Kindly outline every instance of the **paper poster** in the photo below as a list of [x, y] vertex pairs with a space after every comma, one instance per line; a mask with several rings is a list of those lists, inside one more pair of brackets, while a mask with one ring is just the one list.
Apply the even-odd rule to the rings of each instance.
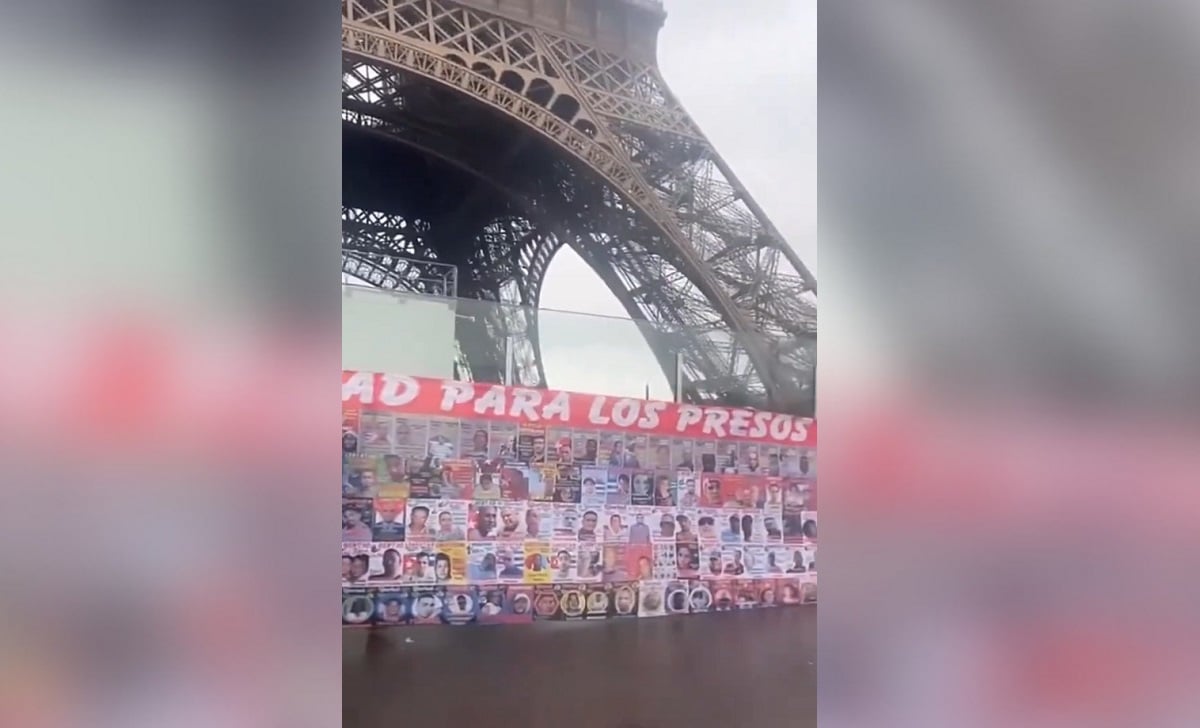
[[529, 500], [554, 502], [559, 474], [559, 467], [553, 463], [544, 463], [531, 466], [530, 471]]
[[[596, 465], [598, 460], [600, 437], [599, 432], [576, 430], [572, 435], [574, 461], [580, 465]], [[603, 465], [607, 463], [599, 463]]]
[[499, 469], [486, 468], [480, 467], [476, 471], [474, 476], [475, 480], [472, 492], [472, 497], [477, 500], [498, 500], [503, 496], [500, 484], [500, 474]]
[[667, 582], [663, 580], [642, 580], [639, 585], [639, 601], [638, 616], [644, 618], [666, 616], [666, 592]]
[[434, 558], [434, 565], [435, 579], [439, 584], [456, 585], [463, 585], [467, 583], [468, 556], [468, 549], [466, 541], [438, 542]]
[[524, 537], [528, 540], [544, 540], [549, 538], [553, 535], [556, 511], [554, 503], [535, 501], [527, 501], [524, 516]]
[[451, 586], [446, 588], [441, 618], [442, 624], [457, 625], [474, 624], [478, 619], [479, 600], [476, 586]]
[[532, 591], [530, 587], [514, 586], [493, 586], [489, 587], [481, 587], [479, 591], [478, 623], [483, 624], [502, 624], [525, 623], [532, 621]]
[[530, 490], [530, 482], [533, 475], [532, 471], [525, 467], [507, 465], [499, 470], [501, 498], [508, 501], [523, 502], [529, 498]]
[[603, 561], [602, 544], [592, 541], [580, 541], [578, 544], [576, 564], [576, 576], [579, 581], [588, 582], [599, 581], [603, 575]]
[[[654, 510], [652, 506], [646, 505], [636, 505], [625, 508], [625, 523], [629, 525], [626, 530], [628, 543], [635, 545], [649, 545], [652, 540], [652, 530], [651, 526]], [[609, 509], [610, 521], [614, 509]]]
[[554, 585], [539, 585], [533, 587], [533, 607], [535, 620], [553, 620], [561, 618], [559, 596]]
[[700, 576], [700, 555], [698, 543], [676, 542], [675, 549], [676, 572], [679, 577], [691, 579]]
[[758, 592], [758, 606], [761, 608], [769, 608], [779, 606], [776, 579], [765, 578], [756, 580], [755, 584]]
[[633, 505], [644, 506], [652, 505], [654, 501], [654, 475], [652, 471], [644, 470], [635, 470], [630, 472], [631, 482], [631, 489], [630, 502]]
[[558, 538], [568, 538], [575, 541], [578, 537], [581, 514], [580, 507], [573, 503], [559, 503], [554, 505], [553, 512], [553, 537]]
[[626, 549], [625, 555], [626, 565], [626, 571], [632, 579], [642, 580], [654, 578], [654, 556], [653, 547], [649, 544], [630, 544]]
[[386, 453], [393, 452], [393, 424], [394, 418], [388, 414], [364, 413], [360, 419], [360, 427], [359, 450], [366, 453]]
[[679, 509], [694, 510], [700, 508], [700, 480], [691, 470], [675, 470], [673, 487], [674, 491], [674, 502]]
[[571, 430], [563, 428], [548, 428], [547, 433], [547, 461], [553, 463], [561, 465], [573, 465], [575, 461], [574, 454], [574, 442]]
[[801, 547], [800, 551], [803, 555], [804, 563], [808, 573], [815, 575], [817, 572], [816, 558], [817, 546], [814, 544], [809, 544]]
[[505, 422], [491, 422], [490, 427], [489, 459], [501, 459], [508, 462], [516, 462], [516, 456], [517, 440], [519, 428], [516, 424]]
[[419, 586], [412, 588], [411, 593], [410, 609], [411, 623], [420, 625], [441, 624], [441, 618], [445, 605], [446, 589], [442, 587]]
[[517, 439], [516, 461], [532, 466], [544, 465], [546, 461], [546, 432], [544, 428], [532, 426], [519, 428]]
[[648, 438], [644, 435], [626, 433], [625, 438], [625, 456], [624, 467], [637, 469], [651, 467], [650, 462], [652, 458], [648, 451]]
[[767, 445], [762, 449], [765, 455], [766, 465], [766, 472], [768, 476], [777, 477], [781, 476], [782, 472], [781, 459], [781, 448], [776, 445]]
[[427, 456], [425, 459], [407, 459], [406, 464], [407, 476], [409, 483], [409, 494], [410, 498], [427, 499], [435, 499], [441, 497], [442, 470], [440, 465], [435, 466]]
[[557, 467], [556, 480], [554, 486], [553, 499], [556, 503], [577, 504], [581, 501], [581, 470], [580, 466], [560, 463]]
[[613, 469], [620, 469], [633, 466], [627, 465], [628, 459], [625, 449], [625, 436], [619, 432], [601, 432], [600, 437], [600, 457], [599, 464], [603, 464]]
[[793, 548], [780, 545], [770, 545], [766, 547], [766, 558], [767, 562], [765, 571], [768, 576], [781, 576], [787, 573], [791, 564]]
[[763, 511], [750, 508], [740, 508], [738, 511], [741, 522], [742, 542], [746, 544], [764, 544], [766, 540], [766, 533], [762, 524]]
[[737, 607], [740, 609], [746, 609], [757, 608], [759, 605], [759, 593], [756, 580], [748, 579], [743, 579], [738, 581], [737, 586]]
[[475, 500], [468, 507], [467, 525], [468, 529], [467, 537], [469, 541], [490, 541], [496, 539], [499, 535], [499, 511], [505, 504], [495, 500]]
[[560, 617], [568, 621], [574, 621], [584, 619], [586, 607], [586, 593], [582, 584], [556, 584], [554, 588], [559, 600], [559, 608], [558, 613]]
[[676, 540], [678, 525], [674, 506], [652, 506], [647, 521], [651, 528], [651, 542], [665, 542], [672, 543]]
[[721, 484], [720, 489], [721, 507], [733, 509], [742, 509], [755, 508], [757, 499], [755, 491], [760, 489], [758, 483], [760, 479], [742, 475], [722, 475], [719, 479]]
[[473, 541], [468, 544], [468, 582], [477, 584], [490, 583], [498, 580], [497, 544], [493, 541]]
[[756, 443], [744, 443], [740, 446], [739, 459], [739, 472], [743, 474], [752, 475], [767, 475], [767, 464], [760, 451], [760, 445]]
[[801, 589], [801, 604], [812, 604], [817, 602], [817, 583], [814, 576], [809, 576], [806, 580], [802, 580], [800, 585]]
[[667, 542], [655, 542], [652, 546], [653, 551], [652, 560], [652, 570], [651, 579], [672, 579], [678, 576], [676, 545], [674, 541]]
[[768, 506], [761, 512], [762, 520], [762, 529], [763, 537], [762, 542], [766, 544], [779, 544], [783, 542], [783, 530], [782, 506]]
[[590, 584], [585, 586], [584, 591], [586, 598], [585, 620], [600, 620], [609, 618], [611, 603], [609, 586], [602, 584]]
[[605, 516], [604, 541], [609, 544], [618, 542], [627, 543], [629, 538], [628, 521], [628, 506], [612, 505], [606, 508]]
[[366, 626], [372, 622], [375, 610], [375, 603], [372, 595], [364, 588], [343, 588], [342, 593], [342, 624], [350, 626]]
[[[389, 451], [411, 461], [423, 461], [427, 456], [429, 422], [427, 418], [415, 416], [396, 416], [394, 424], [394, 434], [395, 444]], [[366, 419], [374, 415], [364, 415], [364, 425], [368, 424]]]
[[408, 610], [409, 588], [401, 586], [390, 586], [373, 590], [373, 598], [376, 609], [374, 619], [375, 624], [379, 626], [395, 626], [406, 624], [409, 618]]
[[430, 419], [426, 452], [426, 457], [432, 467], [441, 468], [448, 461], [456, 458], [460, 434], [459, 433], [460, 426], [458, 420], [435, 419]]
[[657, 470], [670, 470], [674, 468], [671, 451], [671, 438], [664, 436], [650, 436], [647, 441], [647, 455], [643, 462], [641, 467]]
[[371, 525], [372, 540], [379, 542], [405, 541], [405, 523], [407, 515], [407, 507], [406, 500], [401, 498], [378, 498], [374, 500], [373, 519]]
[[686, 614], [690, 612], [690, 602], [691, 590], [688, 580], [674, 579], [666, 581], [665, 604], [667, 613], [673, 615]]
[[800, 577], [788, 576], [775, 580], [778, 600], [782, 606], [792, 606], [801, 604], [802, 598]]
[[717, 526], [720, 532], [720, 539], [722, 543], [731, 544], [739, 544], [743, 542], [743, 523], [741, 509], [722, 509], [717, 517]]
[[370, 560], [369, 552], [371, 544], [360, 542], [350, 542], [342, 544], [341, 569], [343, 585], [357, 585], [364, 584], [368, 579]]
[[682, 471], [693, 471], [698, 469], [698, 464], [694, 455], [695, 452], [693, 440], [676, 438], [671, 440], [672, 456], [672, 468]]
[[380, 582], [385, 583], [395, 583], [404, 581], [403, 567], [405, 547], [404, 542], [375, 542], [369, 545], [368, 555], [369, 559], [368, 581], [373, 585]]
[[553, 573], [551, 566], [551, 546], [548, 540], [525, 540], [524, 545], [524, 583], [531, 584], [545, 584], [550, 583]]
[[372, 541], [371, 525], [374, 519], [373, 508], [373, 500], [369, 498], [346, 497], [342, 499], [342, 542]]
[[718, 472], [717, 466], [716, 441], [706, 439], [704, 440], [697, 440], [695, 444], [696, 451], [699, 461], [697, 470], [703, 474], [709, 474]]
[[710, 611], [713, 607], [713, 596], [709, 582], [704, 580], [693, 580], [689, 582], [690, 589], [689, 596], [689, 609], [691, 613], [704, 613]]
[[608, 472], [607, 468], [589, 467], [581, 467], [580, 503], [584, 506], [592, 507], [601, 506], [606, 503], [608, 480]]
[[346, 455], [358, 453], [361, 428], [361, 411], [356, 408], [343, 408], [342, 417], [342, 452]]
[[465, 541], [467, 537], [469, 508], [471, 504], [465, 500], [440, 499], [431, 505], [430, 516], [433, 520], [433, 536], [436, 541]]
[[500, 507], [500, 529], [497, 534], [497, 539], [504, 541], [524, 540], [526, 534], [524, 520], [527, 502], [523, 501], [502, 501]]
[[725, 578], [726, 579], [719, 579], [711, 580], [709, 584], [712, 591], [712, 605], [711, 609], [715, 611], [729, 611], [735, 609], [737, 605], [737, 580]]
[[476, 465], [474, 461], [469, 459], [446, 459], [441, 462], [441, 478], [442, 484], [439, 497], [447, 499], [470, 499], [474, 497], [474, 493], [476, 477]]
[[497, 577], [499, 581], [505, 583], [518, 584], [524, 582], [524, 566], [525, 558], [523, 541], [504, 541], [496, 543]]
[[739, 472], [739, 444], [735, 442], [719, 442], [717, 448], [717, 460], [719, 472], [726, 474], [733, 474]]
[[716, 578], [724, 575], [723, 566], [723, 556], [721, 544], [713, 541], [707, 541], [702, 539], [700, 543], [701, 557], [701, 578]]
[[636, 617], [639, 609], [638, 582], [623, 582], [611, 584], [609, 593], [610, 607], [610, 617]]
[[803, 546], [799, 545], [789, 545], [777, 550], [775, 549], [771, 550], [779, 555], [782, 560], [781, 564], [785, 573], [790, 574], [808, 574], [808, 560]]
[[489, 447], [490, 439], [489, 424], [485, 421], [463, 421], [460, 427], [459, 456], [470, 458], [477, 461], [489, 459]]
[[[680, 509], [675, 513], [676, 529], [676, 542], [681, 543], [696, 544], [699, 540], [698, 514], [696, 510], [684, 509]], [[712, 538], [716, 539], [716, 534]]]
[[605, 503], [611, 506], [628, 506], [631, 502], [631, 480], [633, 471], [628, 469], [609, 468], [607, 477]]
[[663, 507], [674, 507], [676, 500], [676, 490], [674, 482], [675, 471], [667, 470], [656, 470], [653, 474], [653, 496], [652, 501], [653, 505]]
[[784, 490], [786, 483], [783, 479], [776, 477], [768, 477], [765, 481], [765, 494], [758, 507], [768, 510], [781, 510], [784, 500]]
[[623, 541], [605, 542], [602, 546], [603, 579], [607, 582], [626, 581], [634, 577], [628, 569], [627, 556], [628, 544]]
[[699, 503], [702, 509], [718, 509], [724, 507], [723, 484], [723, 480], [726, 476], [710, 474], [702, 474], [700, 478], [700, 484]]
[[435, 567], [436, 555], [433, 542], [423, 543], [406, 542], [403, 567], [404, 581], [414, 584], [434, 584], [437, 580]]
[[434, 541], [435, 536], [435, 522], [431, 522], [431, 516], [437, 508], [438, 501], [433, 499], [425, 499], [409, 498], [406, 504], [408, 513], [405, 529], [405, 540], [409, 543], [422, 543]]
[[581, 505], [581, 513], [579, 529], [576, 535], [580, 542], [604, 541], [604, 537], [602, 529], [604, 517], [606, 513], [604, 507], [592, 507]]
[[578, 580], [577, 566], [578, 550], [578, 543], [573, 539], [556, 539], [550, 543], [550, 558], [551, 580], [557, 583], [573, 582]]
[[745, 551], [742, 545], [735, 544], [723, 544], [721, 549], [722, 555], [722, 573], [727, 576], [738, 577], [748, 576], [745, 560]]
[[343, 495], [355, 497], [372, 497], [380, 490], [380, 471], [382, 464], [379, 457], [372, 455], [354, 455], [346, 459], [342, 488]]
[[410, 494], [411, 489], [407, 463], [402, 456], [393, 454], [385, 454], [380, 457], [371, 479], [375, 484], [372, 489], [378, 497], [406, 499]]
[[804, 541], [809, 542], [817, 542], [817, 511], [804, 511], [802, 514], [802, 524], [801, 531]]

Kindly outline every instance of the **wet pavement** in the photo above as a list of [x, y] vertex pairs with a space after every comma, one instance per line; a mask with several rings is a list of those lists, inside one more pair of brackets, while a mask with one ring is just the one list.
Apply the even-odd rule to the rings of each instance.
[[526, 625], [400, 627], [374, 630], [343, 629], [343, 728], [398, 726], [479, 726], [541, 728], [656, 728], [715, 726], [781, 725], [796, 728], [816, 726], [816, 689], [817, 609], [811, 606], [683, 616], [567, 623], [543, 622]]

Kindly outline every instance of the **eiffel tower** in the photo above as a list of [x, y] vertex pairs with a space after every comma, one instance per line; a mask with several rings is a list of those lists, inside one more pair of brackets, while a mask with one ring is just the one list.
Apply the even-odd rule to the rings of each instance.
[[541, 283], [556, 251], [568, 245], [590, 266], [638, 323], [669, 380], [681, 373], [680, 391], [686, 401], [757, 407], [810, 415], [815, 405], [816, 281], [667, 87], [657, 66], [657, 37], [667, 15], [660, 0], [343, 0], [343, 272], [375, 286], [430, 293], [431, 268], [442, 263], [457, 266], [457, 296], [496, 302], [479, 315], [459, 315], [460, 367], [475, 381], [498, 381], [506, 366], [505, 340], [516, 342], [516, 380], [526, 386], [547, 386], [536, 328]]

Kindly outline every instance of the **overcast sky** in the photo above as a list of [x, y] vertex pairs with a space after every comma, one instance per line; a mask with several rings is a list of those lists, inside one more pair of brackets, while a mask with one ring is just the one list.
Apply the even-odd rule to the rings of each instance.
[[[669, 86], [751, 193], [814, 274], [818, 274], [816, 225], [817, 11], [814, 0], [666, 0], [668, 17], [660, 38], [659, 62]], [[665, 379], [633, 325], [544, 314], [541, 323], [543, 354], [551, 387], [638, 395], [648, 383], [654, 396], [670, 396]], [[627, 315], [613, 295], [571, 250], [562, 250], [553, 261], [541, 297], [542, 308], [617, 316]]]

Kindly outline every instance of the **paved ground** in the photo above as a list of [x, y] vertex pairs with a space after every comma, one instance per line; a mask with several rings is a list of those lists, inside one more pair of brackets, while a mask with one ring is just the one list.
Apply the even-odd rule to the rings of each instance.
[[343, 727], [379, 728], [385, 726], [473, 726], [537, 728], [654, 728], [771, 725], [804, 728], [816, 725], [816, 607], [798, 607], [647, 619], [612, 619], [597, 623], [537, 623], [529, 625], [455, 627], [409, 627], [380, 630], [343, 630]]

